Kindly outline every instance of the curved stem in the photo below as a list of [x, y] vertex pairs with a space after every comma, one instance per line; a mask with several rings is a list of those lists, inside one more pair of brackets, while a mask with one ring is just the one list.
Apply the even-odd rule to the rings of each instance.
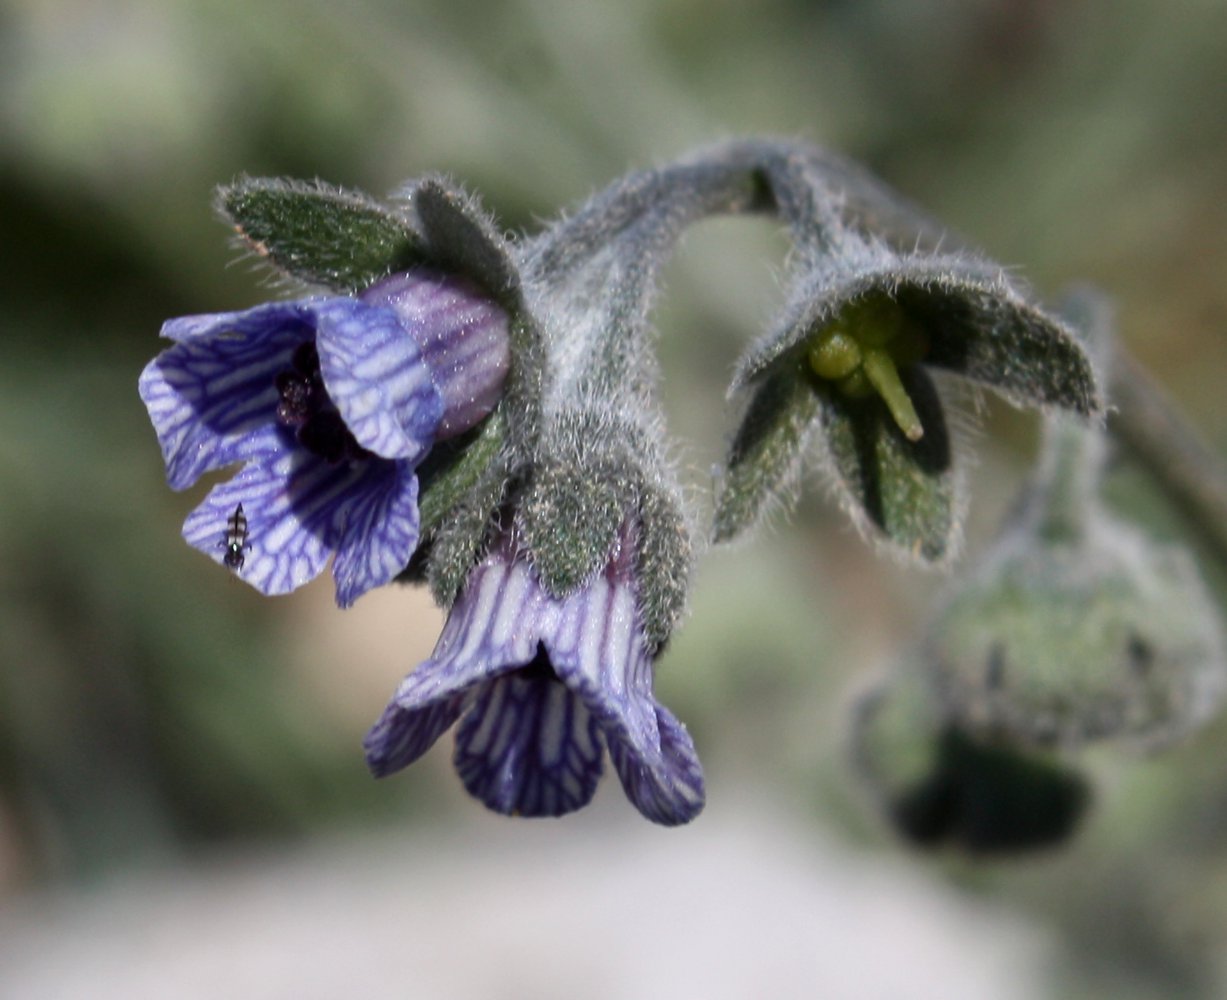
[[1109, 421], [1108, 429], [1142, 464], [1210, 546], [1219, 561], [1227, 567], [1227, 464], [1170, 400], [1145, 369], [1119, 346], [1115, 354], [1110, 398], [1114, 405]]
[[548, 309], [566, 330], [555, 338], [555, 390], [572, 401], [581, 387], [604, 398], [621, 393], [642, 400], [649, 366], [644, 339], [652, 335], [646, 316], [660, 270], [682, 232], [695, 221], [714, 215], [773, 214], [787, 225], [798, 253], [820, 256], [835, 251], [846, 224], [853, 221], [910, 247], [939, 241], [943, 236], [937, 224], [854, 164], [809, 144], [779, 139], [749, 139], [720, 143], [666, 167], [636, 172], [616, 182], [578, 211], [521, 245], [519, 261], [529, 296], [536, 287], [548, 292]]
[[[902, 249], [972, 246], [856, 164], [817, 146], [786, 139], [749, 139], [719, 144], [664, 168], [635, 173], [614, 184], [577, 213], [523, 244], [520, 257], [525, 273], [547, 282], [555, 294], [562, 285], [570, 285], [572, 305], [599, 328], [581, 322], [568, 324], [568, 343], [556, 348], [561, 388], [570, 393], [583, 381], [599, 393], [616, 392], [623, 385], [639, 400], [650, 391], [644, 380], [651, 367], [643, 339], [651, 334], [646, 317], [657, 273], [684, 228], [711, 215], [772, 214], [785, 223], [799, 252], [828, 253], [846, 223], [869, 231]], [[1117, 346], [1109, 394], [1115, 405], [1108, 431], [1127, 446], [1208, 541], [1217, 557], [1227, 566], [1227, 466], [1140, 366]]]

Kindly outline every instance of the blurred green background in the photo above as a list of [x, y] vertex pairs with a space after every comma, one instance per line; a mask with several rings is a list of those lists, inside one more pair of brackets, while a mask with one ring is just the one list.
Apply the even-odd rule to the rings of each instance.
[[[315, 177], [381, 194], [423, 171], [445, 170], [478, 192], [508, 230], [530, 228], [621, 174], [727, 135], [765, 133], [811, 138], [857, 158], [1049, 295], [1074, 278], [1095, 281], [1117, 301], [1122, 335], [1216, 445], [1227, 452], [1227, 279], [1227, 5], [1216, 0], [923, 0], [664, 0], [595, 5], [564, 0], [295, 2], [8, 0], [0, 4], [0, 794], [0, 904], [54, 886], [93, 885], [150, 865], [190, 865], [202, 849], [251, 845], [275, 852], [291, 838], [379, 829], [403, 835], [488, 822], [452, 777], [445, 746], [408, 775], [378, 785], [365, 775], [359, 741], [402, 673], [429, 652], [440, 618], [420, 593], [383, 592], [340, 614], [324, 581], [286, 599], [263, 600], [185, 547], [178, 526], [205, 489], [172, 495], [135, 384], [167, 316], [242, 308], [280, 293], [238, 258], [210, 209], [211, 188], [240, 174]], [[660, 695], [696, 734], [714, 803], [748, 785], [819, 834], [893, 863], [906, 853], [864, 807], [843, 759], [849, 696], [921, 621], [935, 578], [877, 563], [815, 489], [797, 516], [746, 546], [713, 555], [700, 567], [692, 617], [662, 664]], [[1035, 860], [973, 863], [951, 856], [909, 858], [941, 882], [1014, 911], [1053, 940], [1046, 982], [1062, 996], [1207, 997], [1227, 994], [1227, 732], [1224, 723], [1152, 762], [1107, 755], [1088, 762], [1101, 779], [1098, 808], [1071, 847]], [[785, 242], [769, 224], [741, 220], [696, 228], [679, 255], [659, 309], [667, 407], [699, 503], [733, 417], [722, 398], [733, 359], [776, 306]], [[970, 548], [990, 533], [1033, 449], [1034, 422], [990, 402], [975, 481]], [[1181, 527], [1126, 468], [1119, 493], [1163, 534], [1179, 537]]]

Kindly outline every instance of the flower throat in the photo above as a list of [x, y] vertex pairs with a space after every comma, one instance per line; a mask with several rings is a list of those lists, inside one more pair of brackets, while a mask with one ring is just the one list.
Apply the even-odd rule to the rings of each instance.
[[321, 376], [318, 353], [314, 343], [309, 341], [301, 344], [293, 351], [290, 367], [278, 373], [274, 381], [280, 398], [276, 411], [277, 420], [283, 426], [293, 431], [298, 442], [314, 454], [334, 464], [343, 460], [352, 461], [374, 457], [358, 444], [329, 397]]

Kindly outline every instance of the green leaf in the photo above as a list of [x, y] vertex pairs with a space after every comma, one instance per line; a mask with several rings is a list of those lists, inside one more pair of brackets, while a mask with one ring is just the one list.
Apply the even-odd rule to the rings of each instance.
[[937, 390], [929, 376], [915, 364], [899, 373], [919, 416], [925, 434], [916, 442], [907, 440], [878, 396], [851, 400], [833, 388], [820, 391], [822, 436], [842, 500], [859, 526], [904, 557], [932, 563], [946, 562], [955, 554], [961, 496], [952, 461], [951, 444]]
[[810, 381], [797, 365], [782, 365], [778, 370], [764, 379], [756, 390], [732, 445], [718, 489], [713, 529], [714, 542], [729, 541], [758, 522], [774, 502], [793, 500], [799, 478], [804, 448], [819, 409], [819, 398]]
[[911, 319], [928, 332], [931, 345], [923, 363], [945, 369], [990, 388], [1020, 406], [1057, 406], [1088, 417], [1103, 410], [1098, 386], [1088, 353], [1073, 332], [1057, 319], [1026, 302], [1003, 282], [987, 284], [956, 272], [927, 288], [912, 284], [898, 289], [898, 302]]
[[428, 541], [415, 557], [415, 562], [419, 560], [425, 565], [416, 566], [412, 563], [405, 579], [412, 582], [425, 576], [436, 603], [445, 608], [450, 607], [462, 589], [482, 550], [496, 512], [505, 499], [509, 477], [503, 461], [496, 455], [474, 484], [461, 495], [459, 502], [447, 510]]
[[437, 178], [427, 178], [408, 191], [425, 240], [429, 246], [431, 259], [440, 266], [467, 275], [506, 305], [514, 306], [518, 285], [517, 272], [507, 253], [505, 241], [475, 198]]
[[504, 438], [504, 421], [500, 410], [496, 409], [490, 416], [475, 428], [460, 437], [436, 444], [431, 450], [427, 459], [418, 470], [420, 488], [418, 501], [421, 537], [425, 538], [433, 532], [449, 512], [481, 478], [497, 455]]
[[390, 273], [423, 261], [422, 240], [403, 217], [366, 195], [325, 185], [276, 179], [244, 178], [232, 185], [219, 187], [216, 198], [217, 209], [233, 226], [247, 245], [277, 270], [309, 284], [322, 285], [341, 293], [357, 292]]
[[651, 486], [643, 490], [639, 507], [641, 523], [637, 569], [638, 599], [645, 637], [654, 649], [664, 646], [685, 608], [690, 573], [693, 562], [692, 542], [678, 500], [665, 491]]
[[550, 461], [538, 467], [520, 508], [519, 524], [542, 583], [555, 597], [565, 597], [574, 591], [608, 561], [619, 528], [634, 506], [633, 484], [638, 478], [634, 470], [615, 460], [607, 459], [578, 463]]

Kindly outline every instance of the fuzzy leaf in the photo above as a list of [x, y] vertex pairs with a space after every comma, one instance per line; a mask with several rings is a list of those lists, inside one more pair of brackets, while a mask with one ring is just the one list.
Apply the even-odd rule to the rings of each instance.
[[432, 261], [439, 266], [466, 274], [505, 304], [513, 307], [518, 284], [517, 272], [506, 251], [506, 243], [475, 198], [437, 178], [426, 178], [407, 191], [428, 246]]
[[420, 483], [419, 506], [422, 536], [426, 537], [440, 524], [446, 515], [480, 479], [490, 465], [502, 444], [504, 427], [501, 411], [495, 410], [482, 424], [459, 438], [435, 444], [427, 460], [418, 470]]
[[713, 538], [716, 543], [729, 541], [758, 522], [774, 500], [791, 500], [799, 478], [804, 448], [819, 408], [818, 396], [810, 381], [798, 367], [785, 365], [759, 385], [733, 442], [719, 486], [713, 525]]
[[641, 524], [637, 570], [639, 604], [645, 636], [650, 648], [656, 649], [664, 645], [684, 611], [693, 557], [692, 545], [683, 514], [676, 500], [661, 490], [646, 487], [640, 501]]
[[402, 579], [413, 582], [425, 575], [437, 605], [446, 608], [450, 607], [463, 587], [485, 544], [495, 513], [503, 502], [507, 491], [508, 477], [503, 461], [496, 459], [489, 464], [475, 484], [462, 493], [460, 502], [447, 511], [430, 538], [428, 551], [418, 550], [421, 554]]
[[633, 471], [612, 460], [585, 463], [582, 467], [563, 462], [550, 462], [538, 468], [522, 502], [519, 524], [543, 586], [555, 597], [566, 597], [608, 561], [617, 533], [633, 504], [634, 497], [628, 497], [628, 485], [638, 478]]
[[878, 397], [851, 401], [833, 389], [821, 392], [822, 438], [842, 499], [858, 525], [905, 557], [932, 563], [944, 563], [954, 556], [961, 502], [959, 484], [953, 469], [951, 445], [937, 390], [929, 376], [915, 365], [899, 373], [924, 427], [924, 436], [915, 443], [906, 439]]
[[905, 312], [932, 333], [926, 364], [951, 371], [994, 390], [1021, 406], [1057, 406], [1088, 417], [1102, 409], [1095, 377], [1086, 349], [1063, 323], [1012, 295], [967, 284], [952, 295], [944, 289], [900, 289], [898, 299]]
[[296, 182], [277, 179], [246, 178], [218, 189], [215, 205], [253, 251], [278, 270], [304, 282], [346, 293], [361, 290], [384, 276], [422, 261], [421, 238], [402, 216], [364, 194], [317, 183]]

